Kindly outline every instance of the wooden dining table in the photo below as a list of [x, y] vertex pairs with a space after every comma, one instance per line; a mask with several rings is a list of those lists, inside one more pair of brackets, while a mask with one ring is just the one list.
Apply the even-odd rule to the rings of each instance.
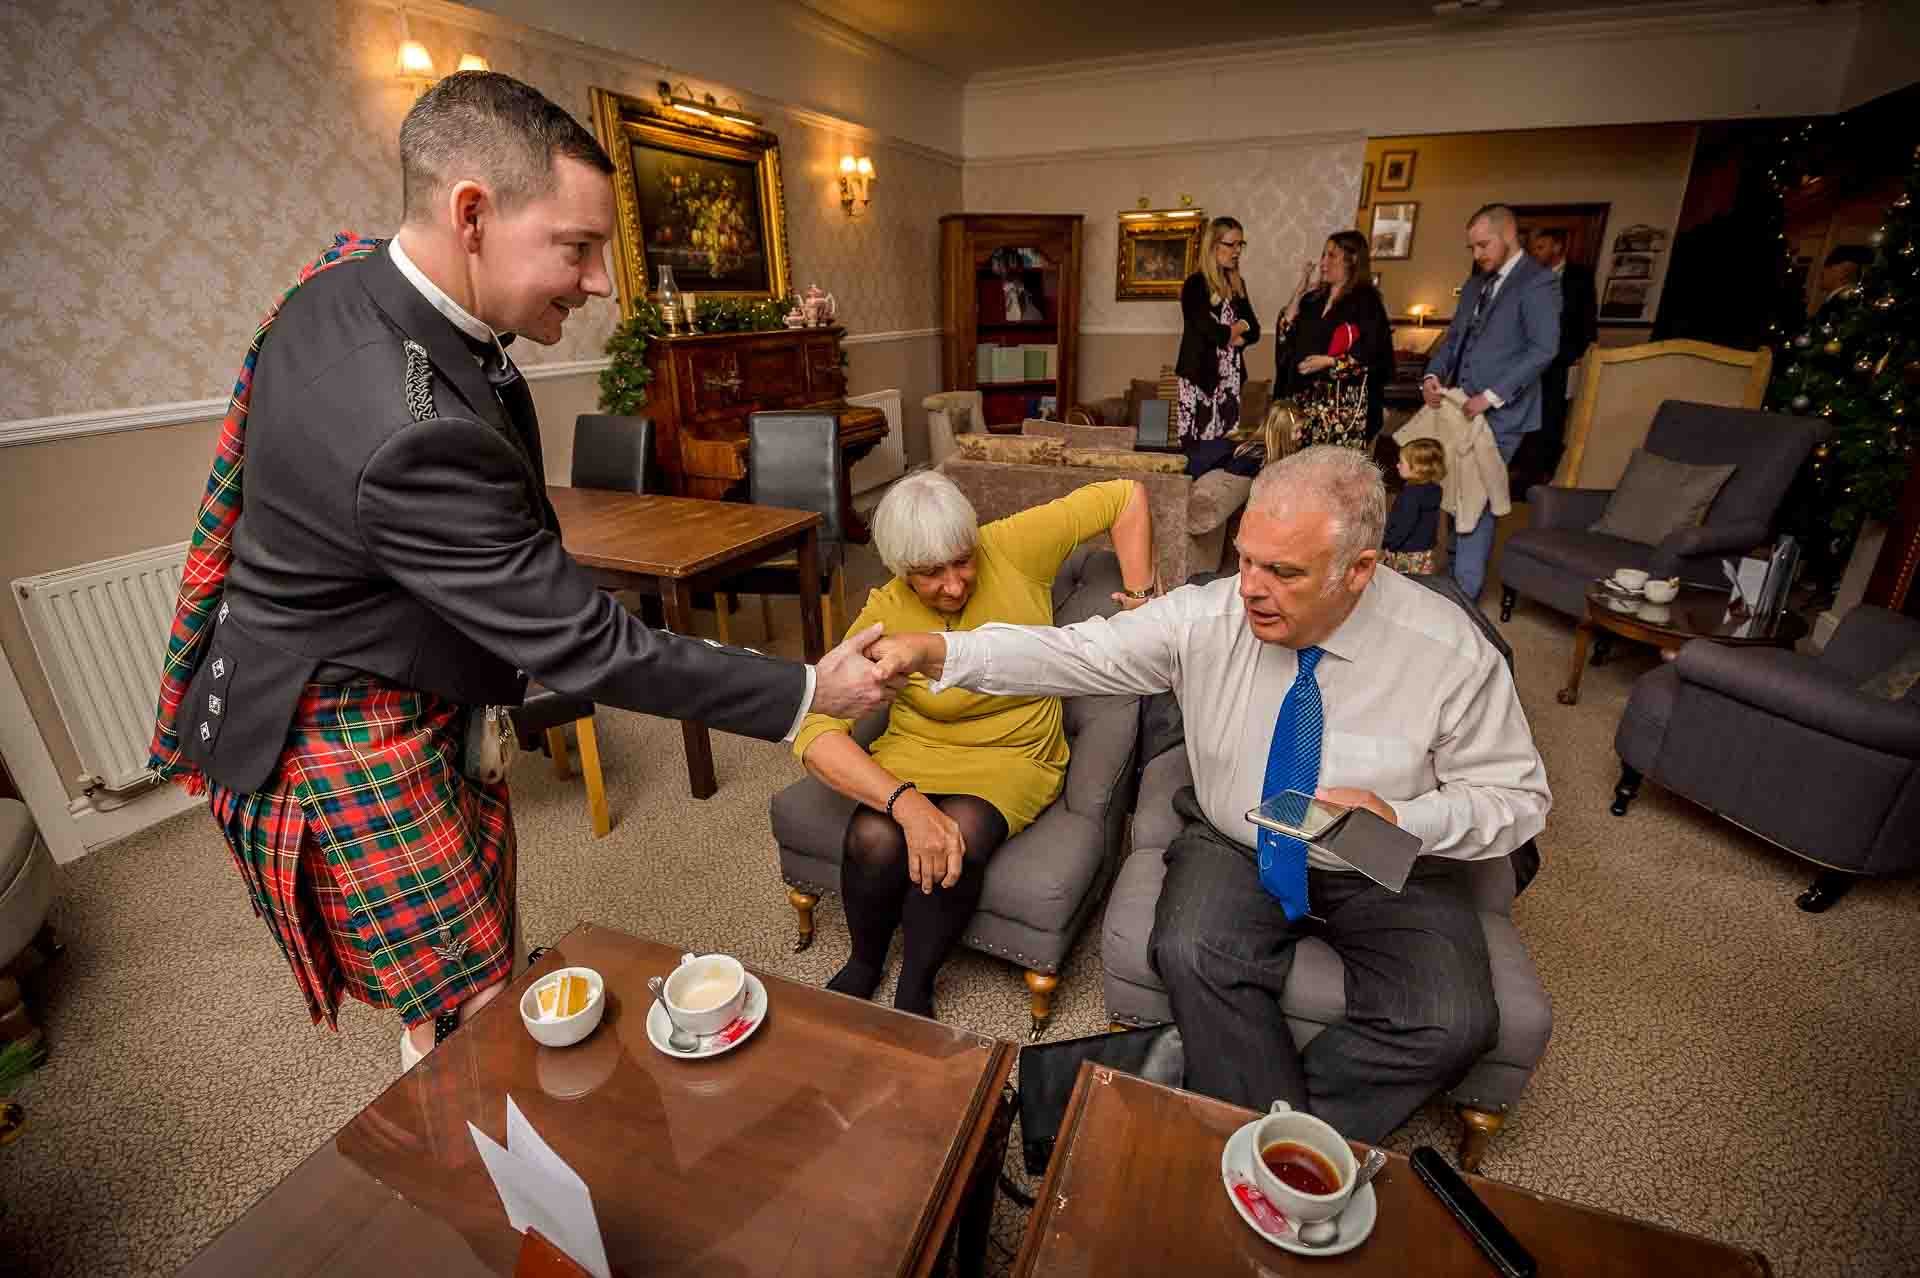
[[[726, 582], [754, 565], [791, 554], [796, 557], [805, 659], [812, 664], [824, 656], [818, 541], [822, 516], [816, 512], [723, 501], [549, 485], [547, 495], [558, 517], [565, 549], [607, 588], [657, 590], [662, 600], [667, 630], [691, 636], [694, 593], [725, 589]], [[682, 721], [691, 795], [704, 800], [717, 790], [709, 731], [703, 722]]]

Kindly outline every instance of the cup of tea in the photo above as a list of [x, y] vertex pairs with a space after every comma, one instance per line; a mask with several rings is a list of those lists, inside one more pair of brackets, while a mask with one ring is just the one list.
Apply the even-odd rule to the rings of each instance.
[[735, 958], [719, 954], [697, 956], [688, 952], [682, 956], [681, 965], [664, 981], [663, 994], [677, 1024], [692, 1033], [703, 1036], [718, 1032], [739, 1015], [746, 1000], [745, 969]]
[[1679, 587], [1678, 578], [1671, 579], [1649, 579], [1643, 586], [1645, 598], [1655, 604], [1670, 603], [1677, 595]]
[[1617, 569], [1613, 575], [1612, 580], [1618, 585], [1630, 590], [1641, 590], [1646, 584], [1650, 574], [1644, 570], [1623, 567]]
[[1259, 1190], [1296, 1225], [1331, 1219], [1346, 1208], [1357, 1172], [1357, 1162], [1349, 1145], [1327, 1122], [1293, 1109], [1284, 1101], [1274, 1101], [1271, 1113], [1256, 1126], [1251, 1170]]

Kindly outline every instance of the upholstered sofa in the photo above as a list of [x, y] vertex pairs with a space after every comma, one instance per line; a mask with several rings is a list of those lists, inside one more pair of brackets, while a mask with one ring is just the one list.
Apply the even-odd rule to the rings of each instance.
[[[1194, 573], [1216, 571], [1226, 554], [1234, 518], [1245, 504], [1252, 481], [1217, 469], [1196, 480], [1182, 474], [1161, 473], [1124, 466], [1093, 466], [977, 460], [955, 454], [940, 466], [970, 500], [983, 524], [1060, 497], [1083, 485], [1118, 478], [1134, 479], [1145, 486], [1153, 519], [1157, 570], [1166, 589], [1182, 584]], [[1110, 549], [1111, 540], [1104, 533], [1089, 545]]]

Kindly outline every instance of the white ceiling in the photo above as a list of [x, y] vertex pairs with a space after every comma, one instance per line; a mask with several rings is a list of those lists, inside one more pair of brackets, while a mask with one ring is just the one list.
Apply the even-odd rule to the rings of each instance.
[[1390, 27], [1429, 26], [1439, 33], [1527, 18], [1560, 17], [1583, 11], [1672, 6], [1671, 0], [1508, 0], [1496, 16], [1461, 19], [1437, 19], [1428, 0], [1207, 0], [1188, 11], [1166, 0], [800, 0], [806, 6], [924, 62], [963, 78], [990, 71], [1199, 47], [1240, 44]]

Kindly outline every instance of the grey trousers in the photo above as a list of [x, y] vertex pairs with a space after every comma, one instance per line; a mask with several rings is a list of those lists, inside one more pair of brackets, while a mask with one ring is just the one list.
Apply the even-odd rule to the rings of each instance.
[[[1311, 914], [1293, 923], [1260, 884], [1253, 855], [1205, 822], [1190, 787], [1175, 796], [1174, 807], [1188, 824], [1166, 851], [1167, 876], [1157, 907], [1150, 949], [1185, 1044], [1187, 1089], [1263, 1111], [1277, 1098], [1304, 1108], [1352, 1139], [1378, 1143], [1437, 1091], [1455, 1084], [1494, 1043], [1499, 1022], [1484, 934], [1460, 865], [1442, 858], [1419, 858], [1402, 894], [1392, 894], [1357, 872], [1308, 871]], [[1302, 1052], [1295, 1049], [1279, 1005], [1299, 938], [1315, 936], [1334, 948], [1345, 968], [1346, 1020], [1319, 1033]]]

